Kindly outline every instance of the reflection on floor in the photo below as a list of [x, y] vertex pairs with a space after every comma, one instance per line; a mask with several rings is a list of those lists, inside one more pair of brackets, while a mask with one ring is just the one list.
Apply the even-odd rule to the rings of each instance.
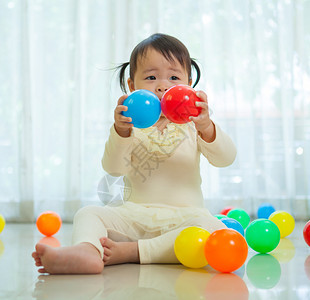
[[303, 240], [302, 231], [304, 223], [298, 223], [292, 235], [282, 240], [277, 248], [269, 254], [258, 254], [250, 249], [246, 264], [235, 272], [228, 274], [218, 273], [209, 266], [202, 269], [188, 269], [180, 265], [145, 265], [129, 264], [106, 267], [101, 275], [39, 275], [31, 257], [34, 245], [40, 240], [55, 246], [70, 246], [72, 225], [64, 224], [60, 232], [53, 238], [43, 238], [34, 225], [24, 224], [8, 224], [0, 235], [0, 299], [101, 299], [215, 299], [219, 300], [238, 299], [310, 299], [310, 249]]

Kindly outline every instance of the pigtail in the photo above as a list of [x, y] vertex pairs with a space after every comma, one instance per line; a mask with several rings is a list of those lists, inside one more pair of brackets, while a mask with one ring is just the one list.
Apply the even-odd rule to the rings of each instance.
[[196, 69], [196, 76], [197, 74], [196, 78], [195, 83], [194, 82], [193, 88], [197, 85], [199, 81], [201, 76], [201, 72], [199, 67], [197, 63], [196, 63], [194, 59], [191, 59], [191, 66], [194, 67], [195, 71]]
[[117, 69], [119, 69], [119, 81], [121, 89], [126, 95], [127, 92], [126, 88], [125, 71], [127, 67], [128, 67], [130, 63], [129, 62], [125, 62], [127, 63], [124, 63], [118, 66]]

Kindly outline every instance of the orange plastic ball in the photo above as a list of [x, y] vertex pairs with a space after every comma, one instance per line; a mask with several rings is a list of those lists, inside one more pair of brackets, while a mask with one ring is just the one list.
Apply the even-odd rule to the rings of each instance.
[[227, 273], [232, 272], [238, 269], [245, 263], [248, 253], [248, 246], [244, 237], [238, 232], [232, 229], [221, 229], [215, 231], [211, 234], [206, 242], [205, 247], [205, 255], [208, 262], [211, 267], [220, 272]]
[[50, 211], [46, 211], [39, 215], [36, 222], [37, 227], [40, 232], [41, 233], [46, 236], [51, 236], [58, 232], [62, 224], [62, 221], [60, 217], [57, 213]]

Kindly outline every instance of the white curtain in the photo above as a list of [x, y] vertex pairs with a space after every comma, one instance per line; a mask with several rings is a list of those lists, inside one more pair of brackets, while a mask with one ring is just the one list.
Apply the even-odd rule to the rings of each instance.
[[9, 221], [33, 221], [43, 210], [56, 210], [65, 221], [70, 221], [78, 208], [88, 204], [102, 204], [96, 192], [98, 183], [105, 175], [100, 162], [113, 118], [113, 113], [117, 100], [121, 94], [113, 68], [128, 60], [132, 49], [141, 40], [156, 32], [162, 32], [178, 37], [188, 48], [192, 57], [196, 58], [202, 70], [202, 80], [197, 88], [207, 91], [213, 119], [231, 135], [238, 148], [238, 156], [233, 165], [222, 169], [212, 167], [203, 159], [201, 165], [206, 206], [215, 214], [226, 205], [242, 207], [254, 215], [259, 204], [270, 201], [278, 209], [287, 209], [300, 219], [309, 218], [310, 196], [310, 21], [310, 0], [213, 0], [207, 1], [175, 0], [90, 0], [0, 0], [0, 212]]

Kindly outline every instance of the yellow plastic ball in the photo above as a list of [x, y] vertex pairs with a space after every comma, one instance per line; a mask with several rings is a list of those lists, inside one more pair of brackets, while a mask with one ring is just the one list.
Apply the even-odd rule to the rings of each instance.
[[0, 213], [0, 234], [2, 232], [4, 228], [6, 223], [4, 218]]
[[205, 257], [204, 252], [204, 248], [206, 241], [211, 234], [203, 228], [195, 227], [188, 227], [181, 231], [177, 237], [174, 244], [174, 248], [175, 254], [178, 260], [185, 266], [191, 268], [201, 268], [207, 265], [208, 263]]
[[280, 237], [283, 238], [289, 235], [293, 232], [295, 225], [295, 221], [292, 215], [287, 212], [283, 211], [276, 211], [269, 216], [269, 220], [275, 223], [279, 229], [280, 233]]

